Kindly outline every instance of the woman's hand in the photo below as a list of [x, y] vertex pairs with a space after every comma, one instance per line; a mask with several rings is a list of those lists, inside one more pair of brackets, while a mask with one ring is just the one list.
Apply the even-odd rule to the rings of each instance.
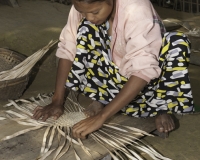
[[89, 117], [90, 118], [86, 118], [86, 119], [79, 122], [73, 126], [72, 131], [73, 137], [76, 138], [86, 139], [86, 136], [91, 133], [97, 130], [102, 127], [102, 126], [104, 123], [106, 119], [102, 116], [101, 112], [97, 114], [97, 115]]
[[101, 110], [97, 115], [93, 116], [79, 122], [80, 123], [75, 124], [72, 131], [75, 138], [78, 138], [85, 139], [88, 134], [93, 132], [97, 130], [102, 127], [103, 123], [108, 119], [114, 115], [119, 111], [133, 100], [144, 87], [145, 86], [147, 82], [144, 80], [140, 78], [135, 76], [131, 76], [128, 81], [114, 99]]
[[46, 121], [49, 117], [53, 116], [55, 120], [59, 118], [63, 113], [64, 111], [64, 107], [61, 105], [54, 103], [52, 103], [44, 107], [39, 106], [35, 108], [35, 110], [33, 112], [33, 119], [37, 120], [41, 118], [42, 118], [42, 121]]
[[52, 98], [52, 103], [44, 107], [39, 107], [41, 106], [36, 107], [33, 113], [33, 119], [39, 120], [38, 119], [42, 118], [42, 121], [47, 121], [45, 120], [52, 116], [55, 118], [53, 119], [57, 119], [63, 114], [64, 110], [63, 104], [64, 102], [64, 98], [66, 94], [66, 88], [64, 87], [66, 82], [67, 77], [70, 70], [73, 62], [69, 60], [60, 58], [59, 61], [57, 74], [56, 83], [56, 87], [54, 96]]

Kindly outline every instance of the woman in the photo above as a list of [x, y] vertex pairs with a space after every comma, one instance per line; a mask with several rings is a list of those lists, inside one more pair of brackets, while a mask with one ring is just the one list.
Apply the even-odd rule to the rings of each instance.
[[164, 39], [162, 39], [165, 30], [161, 22], [149, 0], [131, 0], [127, 1], [121, 0], [72, 0], [73, 4], [68, 18], [68, 22], [62, 31], [56, 55], [60, 58], [59, 62], [55, 92], [51, 104], [43, 108], [38, 106], [35, 110], [33, 118], [37, 119], [42, 118], [44, 121], [51, 116], [54, 116], [56, 120], [63, 112], [63, 106], [66, 89], [65, 85], [70, 88], [83, 94], [93, 99], [93, 103], [88, 108], [89, 117], [73, 126], [73, 134], [75, 138], [80, 138], [84, 139], [86, 135], [100, 128], [106, 120], [121, 110], [128, 115], [136, 117], [151, 117], [156, 116], [155, 122], [158, 132], [168, 132], [174, 129], [175, 125], [171, 115], [173, 112], [180, 113], [188, 113], [193, 111], [193, 102], [187, 68], [189, 62], [189, 42], [185, 36], [177, 33], [170, 34], [166, 34]]

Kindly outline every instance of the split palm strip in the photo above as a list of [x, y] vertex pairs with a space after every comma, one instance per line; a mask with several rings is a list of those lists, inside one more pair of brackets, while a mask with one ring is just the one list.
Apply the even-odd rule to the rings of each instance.
[[[47, 94], [39, 95], [35, 98], [33, 97], [27, 100], [21, 99], [13, 101], [14, 100], [9, 100], [9, 104], [6, 105], [6, 107], [14, 106], [15, 109], [5, 111], [6, 116], [0, 118], [1, 120], [5, 120], [7, 118], [13, 120], [22, 125], [33, 126], [30, 128], [26, 129], [5, 137], [1, 141], [7, 140], [28, 132], [34, 130], [38, 130], [41, 128], [46, 127], [46, 130], [44, 134], [41, 150], [38, 160], [42, 160], [47, 158], [50, 154], [53, 160], [57, 160], [69, 151], [69, 149], [72, 149], [77, 160], [81, 159], [80, 158], [74, 146], [80, 146], [88, 156], [88, 159], [94, 159], [94, 154], [101, 156], [101, 154], [97, 152], [92, 150], [87, 146], [86, 147], [80, 139], [75, 140], [71, 137], [71, 133], [73, 125], [86, 118], [85, 114], [83, 113], [84, 109], [77, 100], [75, 93], [71, 91], [69, 96], [66, 98], [64, 114], [56, 120], [50, 118], [45, 122], [39, 120], [37, 121], [31, 118], [33, 115], [33, 110], [38, 106], [45, 106], [51, 103], [53, 93]], [[140, 151], [147, 153], [152, 159], [157, 160], [169, 160], [169, 158], [164, 157], [148, 145], [137, 138], [145, 135], [149, 136], [153, 136], [143, 131], [136, 128], [122, 125], [114, 123], [105, 123], [102, 128], [90, 134], [88, 138], [92, 138], [96, 143], [100, 145], [111, 155], [114, 160], [124, 159], [124, 156], [129, 159], [136, 160], [140, 160], [144, 159], [137, 153]], [[56, 136], [58, 137], [58, 146], [54, 148], [52, 144]]]

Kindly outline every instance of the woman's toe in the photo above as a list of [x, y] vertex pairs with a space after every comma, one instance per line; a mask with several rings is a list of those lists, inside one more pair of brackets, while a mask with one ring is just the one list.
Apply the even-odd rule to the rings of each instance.
[[156, 118], [156, 127], [159, 132], [167, 132], [172, 131], [175, 127], [175, 125], [172, 117], [170, 116], [172, 115], [166, 114], [161, 114], [163, 115], [158, 115]]
[[160, 121], [156, 121], [156, 129], [160, 132], [164, 132], [164, 128], [161, 122]]

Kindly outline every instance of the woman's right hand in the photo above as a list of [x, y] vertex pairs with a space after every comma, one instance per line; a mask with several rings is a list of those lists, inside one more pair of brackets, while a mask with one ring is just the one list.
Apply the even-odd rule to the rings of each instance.
[[44, 107], [39, 106], [34, 109], [33, 114], [33, 119], [37, 120], [41, 118], [43, 118], [40, 120], [45, 121], [50, 117], [54, 117], [55, 120], [59, 118], [63, 113], [64, 112], [64, 108], [63, 105], [58, 104], [54, 102], [52, 102], [52, 103]]
[[46, 121], [49, 117], [54, 117], [54, 119], [57, 119], [63, 114], [64, 110], [63, 104], [65, 99], [64, 99], [66, 95], [66, 91], [67, 91], [65, 87], [66, 81], [67, 78], [73, 62], [67, 59], [64, 59], [60, 58], [59, 61], [57, 74], [55, 91], [54, 95], [52, 98], [52, 103], [44, 107], [39, 106], [35, 108], [35, 109], [33, 112], [33, 119], [37, 120], [41, 118], [42, 121]]

